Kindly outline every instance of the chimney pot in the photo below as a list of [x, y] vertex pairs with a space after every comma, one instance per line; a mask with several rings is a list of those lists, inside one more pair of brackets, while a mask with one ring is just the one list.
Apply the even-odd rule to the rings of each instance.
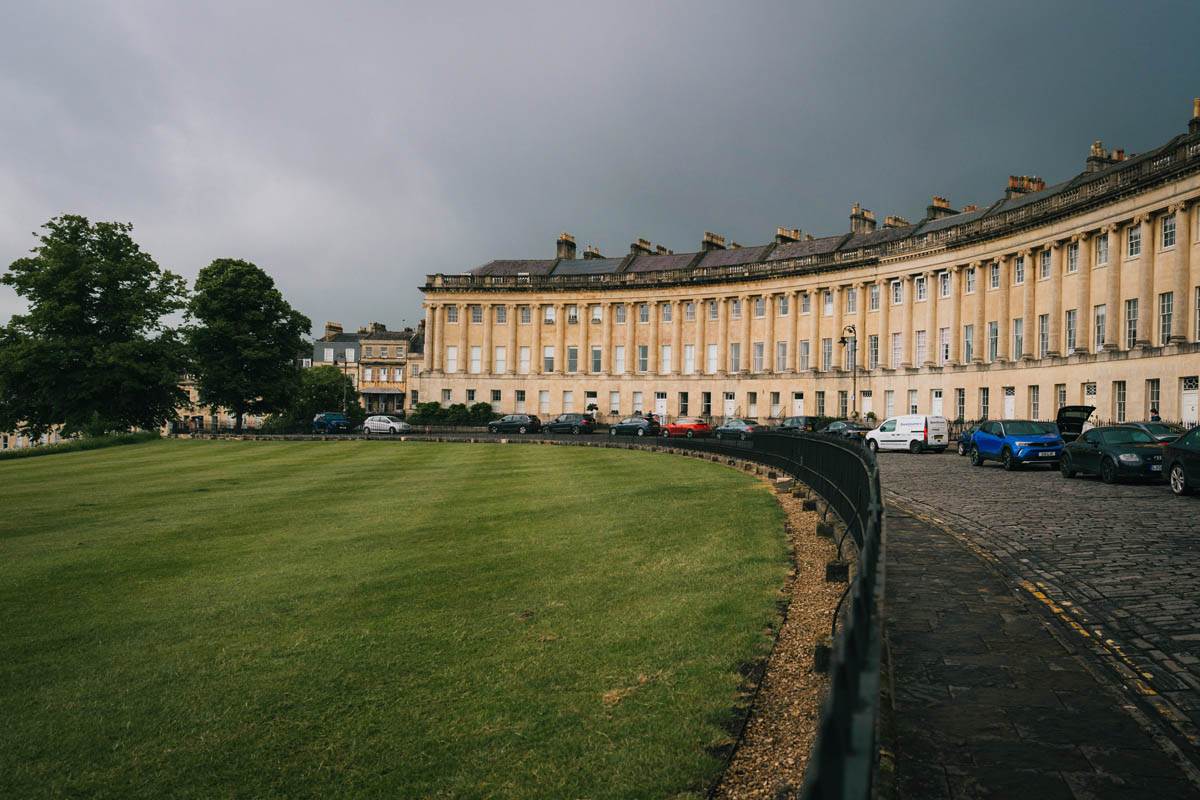
[[558, 237], [556, 251], [556, 258], [570, 260], [575, 259], [576, 255], [576, 244], [573, 236], [564, 232]]

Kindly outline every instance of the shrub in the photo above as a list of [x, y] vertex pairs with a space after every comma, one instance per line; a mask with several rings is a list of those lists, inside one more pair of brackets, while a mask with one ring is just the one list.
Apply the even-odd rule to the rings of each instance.
[[34, 446], [0, 451], [0, 460], [6, 460], [106, 448], [116, 446], [136, 444], [159, 439], [161, 435], [156, 431], [80, 438], [58, 444]]

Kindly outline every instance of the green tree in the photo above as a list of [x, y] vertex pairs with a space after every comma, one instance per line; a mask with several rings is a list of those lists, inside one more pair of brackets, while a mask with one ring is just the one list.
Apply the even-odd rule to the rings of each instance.
[[199, 272], [188, 312], [189, 327], [187, 333], [200, 400], [203, 404], [224, 407], [236, 417], [235, 430], [241, 431], [244, 414], [250, 413], [275, 413], [287, 408], [300, 385], [300, 369], [296, 360], [305, 346], [303, 336], [311, 327], [311, 321], [288, 304], [276, 288], [272, 278], [252, 263], [235, 259], [217, 259]]
[[360, 403], [360, 394], [354, 387], [351, 379], [335, 366], [323, 365], [301, 371], [299, 386], [285, 410], [267, 422], [266, 427], [272, 430], [277, 429], [281, 432], [306, 432], [314, 416], [320, 412], [340, 410], [345, 397], [347, 418], [356, 425], [362, 422], [366, 415]]
[[14, 261], [0, 280], [26, 299], [29, 313], [16, 315], [0, 331], [0, 430], [21, 430], [36, 437], [59, 425], [67, 435], [157, 428], [166, 423], [188, 399], [178, 383], [186, 368], [186, 352], [176, 332], [162, 323], [163, 316], [185, 307], [187, 287], [181, 277], [163, 270], [131, 239], [132, 224], [111, 222], [90, 223], [83, 216], [65, 215], [47, 221], [30, 256]]

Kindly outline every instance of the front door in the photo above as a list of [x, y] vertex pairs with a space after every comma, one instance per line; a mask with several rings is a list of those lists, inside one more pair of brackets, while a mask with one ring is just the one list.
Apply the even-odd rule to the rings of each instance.
[[936, 416], [942, 416], [943, 412], [943, 391], [940, 389], [932, 389], [931, 413]]
[[1004, 419], [1013, 419], [1015, 416], [1015, 387], [1004, 387]]
[[655, 414], [661, 418], [665, 418], [667, 413], [667, 396], [665, 392], [655, 392]]
[[865, 419], [869, 413], [873, 410], [873, 392], [870, 390], [864, 390], [861, 394], [861, 417]]
[[804, 412], [804, 396], [802, 392], [793, 392], [792, 407], [792, 415], [797, 416], [803, 416]]
[[735, 396], [733, 392], [724, 392], [724, 404], [723, 413], [726, 419], [735, 416], [736, 411]]
[[1200, 377], [1196, 376], [1182, 378], [1181, 407], [1181, 420], [1185, 426], [1195, 426], [1200, 418]]

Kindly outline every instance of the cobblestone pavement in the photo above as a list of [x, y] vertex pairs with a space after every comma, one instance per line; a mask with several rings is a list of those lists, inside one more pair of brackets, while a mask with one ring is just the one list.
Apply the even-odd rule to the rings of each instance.
[[[995, 464], [976, 468], [955, 454], [920, 455], [880, 453], [881, 482], [892, 512], [908, 511], [957, 539], [997, 573], [1025, 604], [1050, 621], [1067, 650], [1077, 649], [1092, 672], [1113, 687], [1124, 704], [1143, 711], [1132, 716], [1148, 722], [1160, 741], [1168, 738], [1191, 763], [1200, 763], [1200, 545], [1200, 497], [1175, 498], [1164, 485], [1130, 484], [1106, 485], [1093, 478], [1065, 479], [1041, 466], [1008, 473]], [[889, 552], [889, 585], [902, 593], [918, 589], [902, 582], [929, 579], [926, 573], [907, 574], [902, 563], [894, 573]], [[904, 536], [902, 529], [889, 538], [889, 550]], [[996, 623], [1002, 631], [1007, 618], [998, 617]]]

